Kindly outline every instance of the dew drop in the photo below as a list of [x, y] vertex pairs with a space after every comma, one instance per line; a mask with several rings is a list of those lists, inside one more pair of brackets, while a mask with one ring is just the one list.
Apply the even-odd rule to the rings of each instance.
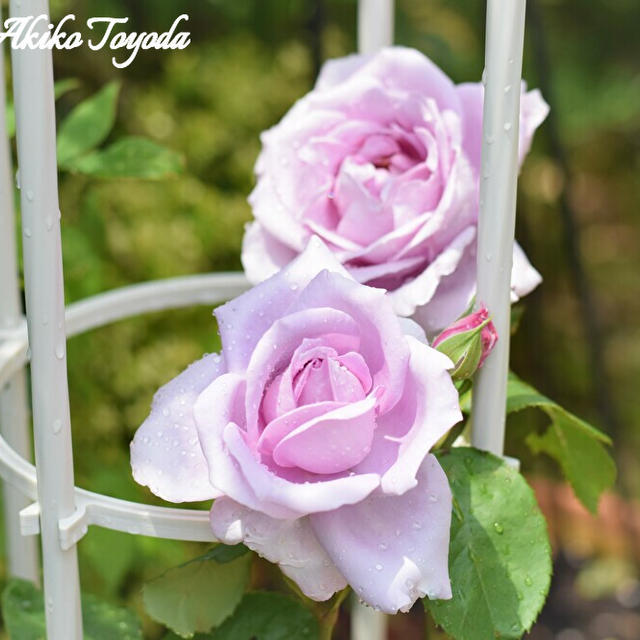
[[166, 417], [170, 415], [170, 413], [169, 411], [166, 407], [162, 409], [162, 415]]
[[51, 231], [53, 227], [53, 220], [51, 216], [47, 216], [45, 221], [46, 229], [49, 231]]
[[504, 124], [504, 128], [505, 132], [507, 132], [511, 130], [512, 126], [513, 125], [509, 122], [507, 122]]
[[504, 531], [504, 529], [503, 525], [498, 522], [494, 522], [493, 525], [493, 527], [497, 534], [502, 535]]
[[28, 238], [30, 238], [32, 234], [32, 233], [29, 227], [25, 227], [24, 230], [24, 235]]
[[26, 195], [27, 200], [31, 203], [34, 199], [34, 195], [33, 191], [29, 190], [27, 190]]
[[504, 89], [504, 93], [507, 94], [509, 93], [511, 89], [511, 85], [506, 85]]
[[527, 574], [524, 580], [525, 585], [530, 587], [533, 583], [532, 578], [528, 575]]
[[383, 567], [383, 565], [378, 563], [378, 564], [375, 565], [375, 569], [378, 571], [382, 571]]
[[52, 429], [53, 433], [57, 435], [61, 431], [62, 427], [62, 420], [60, 419], [55, 419], [52, 425]]
[[434, 503], [438, 502], [438, 498], [437, 495], [433, 494], [429, 494], [428, 498], [429, 502]]
[[55, 351], [55, 355], [57, 359], [61, 360], [64, 358], [65, 352], [64, 348], [64, 344], [61, 343], [56, 346]]

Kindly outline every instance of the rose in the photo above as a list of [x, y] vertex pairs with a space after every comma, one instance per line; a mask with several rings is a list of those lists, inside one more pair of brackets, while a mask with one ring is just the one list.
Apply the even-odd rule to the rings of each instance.
[[[319, 235], [358, 281], [389, 289], [396, 313], [414, 317], [432, 335], [454, 321], [468, 306], [475, 291], [476, 274], [475, 261], [482, 126], [483, 85], [477, 84], [454, 85], [430, 60], [415, 50], [394, 46], [371, 56], [354, 55], [326, 63], [314, 90], [297, 102], [279, 124], [262, 134], [263, 147], [256, 165], [257, 183], [250, 199], [256, 221], [248, 227], [244, 240], [242, 261], [249, 280], [256, 283], [272, 274], [303, 250], [311, 234]], [[521, 95], [520, 160], [527, 153], [536, 127], [543, 121], [549, 109], [537, 90]], [[541, 279], [516, 245], [512, 281], [513, 299], [530, 292]]]
[[420, 595], [449, 599], [448, 556], [451, 497], [447, 479], [430, 449], [461, 417], [457, 394], [449, 375], [450, 359], [427, 345], [423, 332], [413, 321], [397, 318], [384, 291], [359, 284], [348, 274], [319, 239], [313, 239], [301, 255], [276, 275], [216, 310], [224, 356], [208, 355], [157, 392], [150, 415], [136, 434], [130, 450], [134, 477], [160, 497], [172, 501], [194, 501], [216, 498], [210, 513], [214, 535], [227, 544], [243, 543], [280, 566], [311, 599], [323, 600], [350, 583], [362, 600], [389, 613], [408, 609]]
[[471, 378], [477, 370], [481, 367], [498, 340], [497, 332], [485, 305], [481, 305], [479, 309], [474, 312], [460, 318], [437, 336], [432, 343], [432, 347], [437, 349], [449, 357], [455, 365], [451, 373], [453, 380], [466, 380]]

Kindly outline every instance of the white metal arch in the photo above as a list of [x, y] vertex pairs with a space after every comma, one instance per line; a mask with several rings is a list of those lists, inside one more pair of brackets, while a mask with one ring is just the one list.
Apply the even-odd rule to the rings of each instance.
[[[21, 314], [17, 272], [10, 164], [4, 117], [0, 117], [0, 400], [0, 473], [7, 483], [4, 489], [9, 565], [11, 574], [38, 581], [37, 556], [33, 534], [41, 533], [48, 640], [82, 640], [76, 544], [90, 524], [139, 534], [186, 540], [213, 540], [206, 512], [141, 505], [90, 492], [74, 487], [66, 364], [66, 337], [139, 313], [196, 304], [213, 304], [235, 296], [248, 286], [242, 274], [209, 274], [136, 285], [96, 296], [64, 308], [55, 144], [55, 119], [51, 51], [12, 50], [12, 60], [21, 189], [22, 229], [27, 316]], [[486, 81], [478, 255], [478, 298], [490, 308], [501, 339], [480, 373], [474, 390], [473, 445], [502, 454], [508, 355], [510, 277], [514, 228], [520, 91], [521, 74], [525, 0], [487, 0]], [[393, 0], [359, 0], [358, 39], [360, 52], [369, 53], [393, 42]], [[353, 640], [383, 640], [386, 630], [384, 617], [363, 607], [355, 607], [352, 631]], [[31, 350], [31, 384], [36, 466], [28, 462], [28, 429], [24, 369], [27, 359], [27, 343]], [[11, 0], [11, 16], [48, 15], [48, 0]], [[4, 104], [4, 79], [0, 78], [0, 105]]]

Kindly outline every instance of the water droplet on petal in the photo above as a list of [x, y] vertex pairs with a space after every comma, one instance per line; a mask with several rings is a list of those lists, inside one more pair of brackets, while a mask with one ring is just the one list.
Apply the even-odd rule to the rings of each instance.
[[62, 427], [62, 421], [61, 419], [57, 419], [53, 421], [52, 428], [53, 433], [57, 435], [61, 431]]

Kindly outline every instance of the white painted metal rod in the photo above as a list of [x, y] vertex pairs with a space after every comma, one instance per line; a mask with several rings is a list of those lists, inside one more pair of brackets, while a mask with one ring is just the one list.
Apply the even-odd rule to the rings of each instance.
[[[210, 525], [208, 511], [152, 506], [119, 499], [95, 493], [75, 487], [75, 501], [78, 508], [73, 515], [60, 521], [59, 526], [59, 535], [62, 547], [69, 548], [84, 534], [88, 525], [96, 525], [129, 533], [171, 539], [197, 541], [215, 541]], [[0, 436], [0, 476], [26, 498], [28, 505], [37, 500], [37, 483], [35, 467], [19, 455]], [[20, 522], [23, 534], [30, 535], [40, 531], [38, 502], [22, 511]]]
[[[69, 305], [65, 314], [66, 332], [68, 337], [132, 316], [172, 308], [191, 306], [197, 304], [215, 304], [233, 298], [247, 290], [249, 285], [243, 272], [227, 272], [195, 275], [167, 279], [132, 285], [87, 298]], [[0, 333], [0, 387], [4, 384], [28, 362], [27, 348], [28, 344], [26, 328], [23, 324], [13, 329]]]
[[[394, 39], [394, 0], [358, 0], [358, 52], [365, 54], [373, 53], [384, 47], [390, 46]], [[373, 640], [370, 636], [367, 640]]]
[[510, 329], [510, 286], [514, 238], [518, 161], [520, 94], [525, 16], [525, 0], [488, 0], [487, 9], [485, 72], [486, 84], [484, 102], [482, 159], [477, 261], [478, 271], [477, 302], [486, 304], [491, 314], [499, 336], [496, 346], [476, 376], [473, 390], [472, 439], [473, 446], [501, 455], [503, 451], [504, 439]]
[[[17, 129], [17, 143], [20, 180], [25, 289], [31, 359], [32, 404], [41, 532], [47, 640], [82, 640], [82, 627], [77, 552], [76, 547], [66, 550], [60, 546], [58, 520], [74, 515], [74, 480], [67, 375], [62, 262], [57, 179], [56, 138], [52, 55], [51, 50], [12, 49], [12, 59]], [[49, 15], [48, 2], [44, 0], [10, 0], [11, 16], [18, 17]]]
[[[360, 54], [371, 54], [382, 48], [392, 45], [394, 40], [394, 22], [395, 4], [394, 0], [358, 0], [358, 26], [357, 30], [358, 50]], [[351, 608], [351, 640], [385, 640], [387, 636], [387, 620], [385, 615], [366, 606], [354, 599]]]
[[[13, 329], [23, 322], [18, 275], [18, 267], [15, 240], [15, 215], [13, 201], [12, 171], [4, 109], [6, 102], [4, 68], [4, 43], [0, 44], [0, 120], [0, 329]], [[39, 573], [39, 563], [36, 539], [22, 537], [17, 514], [27, 505], [26, 498], [6, 483], [3, 487], [4, 520], [6, 544], [9, 574], [38, 583]], [[0, 385], [0, 431], [12, 448], [26, 458], [30, 457], [29, 417], [27, 409], [26, 378], [24, 371], [19, 371], [4, 385]], [[0, 5], [0, 25], [2, 22], [2, 9]]]

